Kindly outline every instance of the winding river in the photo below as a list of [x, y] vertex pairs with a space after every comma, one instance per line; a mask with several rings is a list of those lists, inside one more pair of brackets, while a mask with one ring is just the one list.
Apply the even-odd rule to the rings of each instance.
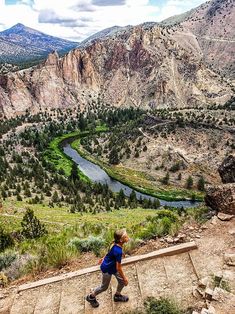
[[[65, 141], [62, 146], [64, 153], [68, 156], [78, 165], [80, 170], [93, 182], [99, 182], [102, 184], [107, 184], [113, 192], [118, 192], [123, 189], [125, 196], [129, 196], [133, 189], [126, 185], [116, 180], [111, 178], [104, 170], [97, 165], [91, 162], [80, 156], [78, 152], [71, 147], [69, 143]], [[166, 205], [176, 207], [178, 208], [183, 207], [195, 207], [197, 206], [202, 203], [197, 201], [193, 202], [189, 200], [179, 201], [167, 201], [159, 199], [162, 206]], [[143, 199], [149, 199], [153, 200], [156, 198], [142, 193], [135, 191], [138, 199], [142, 198]]]

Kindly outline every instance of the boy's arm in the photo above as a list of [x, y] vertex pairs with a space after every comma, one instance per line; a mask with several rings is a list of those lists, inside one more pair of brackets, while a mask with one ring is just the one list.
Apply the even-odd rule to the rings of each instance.
[[99, 258], [98, 265], [101, 265], [104, 259], [104, 257], [100, 259]]
[[117, 271], [121, 276], [123, 279], [125, 286], [129, 285], [128, 284], [128, 280], [124, 274], [123, 272], [121, 263], [117, 262], [116, 263], [116, 267]]

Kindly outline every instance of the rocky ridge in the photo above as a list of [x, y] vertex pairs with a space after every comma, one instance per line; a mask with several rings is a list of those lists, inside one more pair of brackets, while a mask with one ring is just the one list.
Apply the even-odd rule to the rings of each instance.
[[[36, 112], [41, 108], [65, 107], [74, 105], [87, 106], [92, 99], [97, 100], [98, 98], [107, 104], [118, 106], [129, 105], [150, 108], [171, 108], [194, 107], [199, 105], [218, 104], [225, 103], [233, 94], [231, 87], [219, 74], [208, 68], [204, 61], [204, 52], [196, 36], [190, 31], [188, 25], [184, 26], [170, 27], [160, 26], [154, 23], [146, 23], [139, 26], [123, 29], [106, 38], [95, 41], [84, 49], [75, 49], [71, 51], [63, 58], [59, 58], [57, 53], [50, 54], [45, 63], [33, 68], [13, 74], [0, 77], [0, 112], [8, 117], [24, 113], [27, 109], [31, 112]], [[234, 6], [232, 6], [232, 15], [234, 14]]]
[[19, 23], [8, 29], [4, 31], [0, 32], [0, 62], [5, 63], [5, 62], [14, 64], [22, 62], [28, 62], [34, 59], [45, 59], [49, 53], [55, 50], [64, 53], [76, 47], [77, 47], [78, 43], [51, 36], [38, 31], [31, 28], [27, 27], [20, 23]]

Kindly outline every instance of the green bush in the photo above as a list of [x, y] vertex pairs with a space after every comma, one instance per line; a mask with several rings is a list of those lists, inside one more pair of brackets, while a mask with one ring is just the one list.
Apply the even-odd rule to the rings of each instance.
[[0, 225], [0, 252], [4, 251], [7, 248], [13, 245], [14, 243], [13, 239], [9, 233], [7, 233]]
[[17, 256], [15, 252], [8, 252], [0, 254], [0, 270], [1, 272], [4, 268], [5, 269], [11, 265], [14, 260], [15, 260]]
[[48, 233], [45, 227], [45, 225], [40, 222], [34, 214], [33, 210], [28, 208], [26, 211], [26, 212], [21, 223], [22, 229], [22, 235], [26, 238], [31, 239], [35, 239], [41, 237], [46, 234]]
[[183, 311], [179, 309], [179, 308], [176, 303], [169, 299], [165, 298], [156, 299], [152, 297], [151, 298], [147, 298], [147, 299], [144, 304], [145, 305], [146, 313], [147, 314], [183, 314]]
[[143, 227], [141, 227], [139, 233], [137, 230], [137, 236], [142, 239], [146, 239], [146, 240], [159, 236], [163, 236], [169, 234], [173, 234], [177, 232], [179, 228], [180, 223], [179, 222], [179, 216], [175, 213], [169, 210], [159, 210], [156, 214], [155, 216], [151, 216], [147, 217], [146, 221]]
[[88, 238], [84, 239], [80, 239], [76, 237], [70, 240], [69, 245], [73, 247], [74, 247], [81, 252], [85, 252], [92, 251], [98, 256], [100, 254], [100, 250], [105, 246], [105, 241], [103, 238], [99, 237], [89, 236]]
[[163, 218], [168, 217], [169, 219], [172, 223], [180, 221], [179, 220], [179, 219], [178, 215], [170, 210], [164, 209], [162, 210], [158, 210], [155, 216], [150, 216], [146, 219], [149, 221], [153, 222]]

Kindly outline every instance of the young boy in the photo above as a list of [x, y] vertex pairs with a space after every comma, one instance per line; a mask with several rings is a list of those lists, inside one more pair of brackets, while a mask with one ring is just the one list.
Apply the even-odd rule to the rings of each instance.
[[116, 292], [114, 296], [114, 302], [126, 302], [130, 299], [126, 296], [121, 294], [123, 287], [128, 285], [128, 280], [125, 276], [122, 269], [121, 263], [122, 255], [123, 255], [122, 248], [124, 243], [128, 242], [129, 238], [125, 230], [119, 230], [114, 233], [114, 243], [108, 253], [101, 262], [102, 280], [101, 286], [94, 289], [93, 292], [86, 296], [86, 300], [90, 303], [92, 307], [98, 307], [99, 303], [96, 298], [98, 294], [108, 289], [111, 280], [112, 274], [117, 278], [118, 284]]

